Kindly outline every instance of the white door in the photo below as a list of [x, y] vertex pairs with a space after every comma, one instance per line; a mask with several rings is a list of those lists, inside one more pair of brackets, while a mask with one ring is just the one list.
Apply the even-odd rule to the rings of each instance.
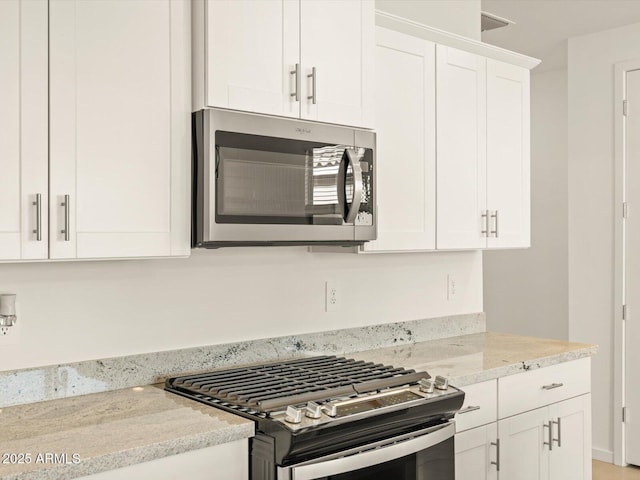
[[2, 0], [0, 4], [0, 215], [0, 260], [47, 258], [48, 200], [48, 153], [47, 106], [48, 102], [47, 65], [47, 0]]
[[437, 243], [437, 249], [486, 248], [486, 237], [482, 232], [484, 223], [482, 215], [486, 207], [486, 59], [481, 56], [444, 46], [438, 44], [436, 61], [437, 107]]
[[553, 449], [549, 454], [550, 474], [550, 480], [591, 480], [592, 475], [591, 448], [591, 395], [587, 394], [554, 404], [549, 406], [549, 415], [553, 422]]
[[433, 250], [435, 246], [435, 44], [424, 40], [379, 27], [376, 31], [376, 97], [377, 187], [378, 225], [377, 240], [365, 243], [364, 251], [388, 251]]
[[208, 106], [233, 109], [268, 114], [297, 117], [300, 113], [300, 98], [301, 92], [297, 91], [296, 66], [299, 62], [300, 45], [299, 40], [299, 0], [207, 0], [205, 12], [207, 29], [206, 44], [206, 101]]
[[188, 254], [188, 235], [190, 139], [190, 96], [189, 45], [190, 5], [188, 1], [150, 0], [106, 0], [99, 2], [87, 0], [52, 0], [49, 7], [50, 21], [50, 258], [95, 258], [180, 255]]
[[375, 9], [373, 0], [343, 0], [337, 1], [315, 0], [303, 0], [300, 5], [300, 54], [302, 69], [302, 93], [301, 118], [331, 123], [372, 128], [374, 102], [373, 97], [374, 80], [373, 75], [375, 44]]
[[487, 58], [487, 208], [489, 212], [489, 234], [487, 244], [488, 248], [525, 247], [530, 246], [530, 140], [529, 71], [530, 70]]
[[640, 466], [640, 390], [636, 373], [640, 367], [640, 325], [638, 321], [640, 309], [640, 241], [640, 135], [636, 132], [640, 132], [640, 69], [626, 73], [626, 97], [628, 104], [625, 129], [626, 133], [625, 158], [625, 194], [629, 209], [629, 215], [625, 222], [624, 268], [625, 272], [625, 300], [631, 320], [625, 322], [625, 371], [625, 401], [627, 416], [625, 424], [626, 444], [626, 462]]
[[497, 457], [498, 453], [498, 430], [496, 422], [483, 426], [474, 428], [455, 435], [455, 476], [456, 480], [497, 480], [498, 476], [498, 461]]
[[549, 476], [549, 446], [544, 444], [550, 440], [549, 427], [549, 419], [548, 406], [498, 421], [498, 434], [500, 441], [500, 478], [510, 480], [547, 480]]

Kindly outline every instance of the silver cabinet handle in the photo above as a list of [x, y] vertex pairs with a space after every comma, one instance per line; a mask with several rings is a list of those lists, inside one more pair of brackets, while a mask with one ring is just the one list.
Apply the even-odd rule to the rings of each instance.
[[308, 75], [307, 74], [307, 78], [311, 78], [312, 82], [312, 94], [308, 96], [307, 95], [307, 99], [310, 99], [315, 106], [316, 102], [316, 79], [317, 81], [316, 67], [312, 67], [312, 73]]
[[36, 200], [32, 203], [36, 208], [36, 228], [31, 232], [36, 234], [36, 241], [42, 241], [42, 231], [41, 198], [41, 194], [36, 194]]
[[549, 451], [552, 451], [553, 447], [553, 442], [552, 425], [552, 421], [549, 421], [549, 422], [543, 425], [543, 429], [546, 428], [548, 429], [548, 442], [543, 442], [543, 445], [547, 445], [549, 449]]
[[494, 229], [489, 232], [489, 236], [493, 235], [497, 239], [499, 235], [498, 226], [498, 210], [495, 210], [490, 216], [494, 223], [495, 227]]
[[558, 417], [557, 421], [552, 421], [553, 424], [557, 425], [558, 438], [552, 440], [555, 441], [557, 443], [558, 447], [561, 447], [561, 419], [562, 418]]
[[551, 384], [542, 386], [542, 389], [546, 390], [550, 390], [564, 386], [564, 384], [562, 383], [553, 383]]
[[496, 441], [490, 443], [491, 446], [495, 446], [496, 448], [496, 461], [491, 461], [490, 464], [496, 466], [496, 471], [499, 472], [500, 470], [500, 439], [496, 439]]
[[294, 98], [295, 98], [295, 101], [300, 101], [300, 65], [301, 64], [297, 63], [294, 70], [290, 71], [290, 75], [295, 75], [295, 90], [289, 95]]
[[70, 195], [64, 195], [64, 200], [61, 204], [64, 208], [64, 228], [61, 232], [64, 236], [64, 241], [70, 241]]
[[479, 406], [468, 406], [467, 408], [463, 409], [458, 412], [458, 415], [460, 415], [481, 409], [481, 407]]
[[482, 223], [482, 227], [481, 234], [483, 234], [486, 238], [488, 235], [488, 212], [487, 210], [483, 210], [481, 215]]

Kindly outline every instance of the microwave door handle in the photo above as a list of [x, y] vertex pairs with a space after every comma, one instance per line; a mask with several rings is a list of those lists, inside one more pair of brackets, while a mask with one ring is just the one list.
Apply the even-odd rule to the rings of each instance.
[[363, 180], [362, 169], [355, 149], [347, 148], [343, 155], [343, 160], [339, 174], [339, 195], [342, 197], [340, 202], [345, 211], [346, 209], [346, 178], [346, 168], [347, 164], [351, 164], [353, 174], [354, 184], [353, 196], [351, 202], [351, 208], [345, 213], [343, 213], [345, 223], [350, 224], [354, 223], [356, 217], [359, 211], [360, 206], [363, 199]]

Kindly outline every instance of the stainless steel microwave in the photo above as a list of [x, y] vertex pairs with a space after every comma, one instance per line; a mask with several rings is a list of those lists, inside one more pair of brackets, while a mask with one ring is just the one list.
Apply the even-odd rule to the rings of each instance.
[[281, 245], [357, 245], [376, 238], [375, 177], [375, 133], [371, 131], [304, 121], [213, 109], [207, 109], [193, 113], [193, 153], [194, 157], [192, 246], [210, 248], [229, 246]]

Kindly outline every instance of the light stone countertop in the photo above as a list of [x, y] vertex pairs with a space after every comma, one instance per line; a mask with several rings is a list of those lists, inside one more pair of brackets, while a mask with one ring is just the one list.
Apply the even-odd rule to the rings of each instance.
[[[28, 465], [0, 465], [0, 480], [33, 480], [70, 479], [253, 436], [255, 430], [253, 422], [162, 390], [162, 385], [152, 385], [9, 407], [0, 410], [0, 453], [31, 453], [33, 458], [39, 453], [66, 453], [71, 462], [73, 453], [79, 454], [80, 462], [76, 465], [32, 464]], [[458, 387], [594, 355], [598, 347], [594, 345], [497, 333], [476, 333], [345, 354], [347, 357], [425, 371], [432, 375], [445, 375]], [[343, 354], [335, 351], [328, 352], [316, 351], [308, 354]]]
[[[254, 433], [254, 422], [162, 390], [163, 385], [153, 385], [4, 408], [0, 410], [0, 453], [31, 453], [31, 463], [19, 465], [3, 464], [0, 456], [0, 480], [34, 480], [69, 479], [149, 461], [167, 456], [251, 437]], [[69, 465], [62, 464], [35, 462], [39, 453], [66, 454]], [[78, 455], [79, 463], [73, 465], [73, 453]]]
[[433, 377], [440, 375], [448, 377], [452, 385], [459, 387], [573, 360], [594, 355], [599, 348], [595, 345], [508, 334], [487, 332], [459, 336], [365, 351], [349, 354], [352, 358], [428, 372]]

